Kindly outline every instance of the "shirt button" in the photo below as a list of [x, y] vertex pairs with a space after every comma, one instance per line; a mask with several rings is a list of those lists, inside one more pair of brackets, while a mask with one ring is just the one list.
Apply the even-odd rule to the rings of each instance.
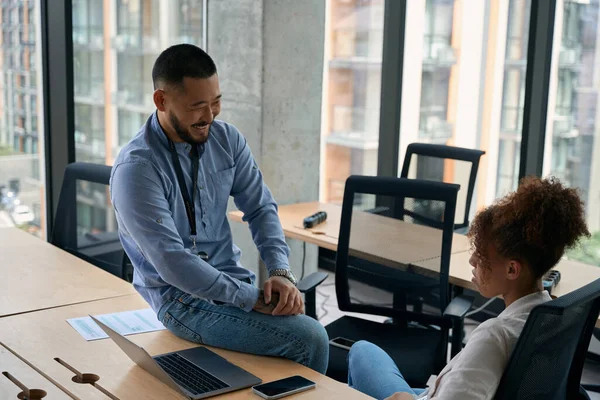
[[203, 190], [205, 188], [203, 187], [205, 186], [201, 185], [199, 186], [200, 190]]
[[245, 308], [245, 303], [241, 303], [240, 306], [240, 308]]

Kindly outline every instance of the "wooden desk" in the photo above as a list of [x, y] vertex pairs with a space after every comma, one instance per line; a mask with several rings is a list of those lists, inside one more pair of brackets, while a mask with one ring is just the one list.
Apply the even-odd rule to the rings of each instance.
[[[403, 224], [410, 229], [394, 231], [395, 235], [388, 235], [394, 229], [389, 225], [402, 222], [362, 212], [353, 212], [353, 224], [357, 222], [361, 229], [356, 231], [357, 235], [351, 238], [351, 251], [375, 262], [390, 266], [408, 263], [408, 268], [416, 268], [418, 273], [439, 272], [439, 236], [427, 234], [436, 231], [426, 227], [410, 224]], [[338, 239], [341, 216], [341, 207], [337, 205], [315, 202], [279, 206], [279, 216], [286, 237], [301, 240], [333, 251], [337, 250]], [[561, 281], [551, 294], [554, 296], [561, 296], [600, 278], [600, 268], [569, 260], [562, 260], [556, 268], [561, 271]], [[472, 268], [469, 263], [469, 242], [465, 235], [454, 234], [449, 275], [449, 283], [476, 291], [475, 285], [471, 282]], [[325, 222], [312, 229], [303, 229], [303, 219], [319, 211], [327, 211], [328, 217]], [[230, 219], [235, 222], [242, 222], [243, 214], [239, 211], [229, 212]], [[428, 256], [435, 247], [438, 255]], [[389, 237], [394, 237], [394, 246], [389, 246], [390, 241]], [[600, 327], [600, 318], [596, 327]]]
[[0, 300], [0, 317], [107, 298], [136, 293], [132, 285], [34, 236], [15, 228], [1, 228], [0, 233]]
[[[559, 297], [578, 289], [595, 280], [600, 278], [600, 267], [592, 266], [577, 261], [562, 259], [555, 268], [561, 272], [561, 280], [557, 286], [552, 290], [552, 297]], [[459, 286], [473, 290], [477, 290], [476, 286], [471, 282], [473, 267], [469, 264], [470, 252], [460, 252], [452, 255], [450, 265], [450, 275], [449, 279], [450, 283]], [[415, 265], [421, 268], [438, 268], [439, 264], [439, 259], [431, 259], [415, 263]], [[600, 328], [600, 317], [595, 327]]]
[[[74, 374], [56, 362], [53, 358], [58, 357], [83, 373], [94, 373], [100, 377], [99, 384], [110, 393], [123, 400], [130, 399], [160, 400], [182, 397], [137, 366], [109, 339], [87, 342], [64, 320], [68, 318], [149, 307], [138, 294], [122, 297], [63, 307], [0, 319], [0, 341], [61, 385], [82, 399], [107, 399], [97, 389], [89, 385], [80, 385], [71, 380]], [[298, 395], [297, 399], [362, 399], [367, 397], [343, 384], [326, 377], [298, 364], [280, 358], [260, 357], [212, 348], [212, 350], [267, 382], [297, 374], [317, 382], [317, 389]], [[193, 343], [182, 340], [167, 331], [161, 331], [129, 336], [127, 337], [144, 348], [151, 354], [160, 354], [198, 346]], [[256, 399], [250, 388], [217, 397], [231, 399]]]
[[[374, 262], [393, 267], [405, 266], [416, 261], [435, 257], [440, 255], [441, 249], [441, 231], [424, 226], [412, 224], [360, 211], [353, 212], [352, 230], [350, 240], [351, 253]], [[337, 250], [341, 216], [341, 207], [337, 205], [317, 202], [284, 205], [279, 207], [279, 215], [285, 237], [301, 240], [333, 251]], [[303, 219], [319, 211], [325, 211], [328, 215], [327, 221], [311, 229], [303, 229]], [[465, 235], [453, 234], [452, 253], [467, 251], [469, 247], [469, 242]], [[242, 222], [243, 214], [239, 211], [229, 212], [230, 219], [235, 222]]]
[[[4, 375], [6, 371], [29, 389], [42, 390], [47, 393], [44, 399], [70, 399], [72, 398], [21, 360], [2, 346], [0, 346], [0, 371], [2, 375], [0, 375], [0, 399], [7, 400], [17, 399], [22, 390]], [[34, 393], [30, 392], [31, 398], [35, 399]]]

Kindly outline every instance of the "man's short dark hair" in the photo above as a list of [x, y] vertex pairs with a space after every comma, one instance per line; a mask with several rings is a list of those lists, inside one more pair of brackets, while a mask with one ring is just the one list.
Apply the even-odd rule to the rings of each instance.
[[155, 90], [164, 84], [171, 85], [181, 85], [185, 77], [194, 78], [208, 78], [217, 73], [216, 65], [210, 56], [204, 51], [198, 47], [190, 44], [178, 44], [168, 48], [161, 53], [155, 62], [152, 72], [152, 77]]

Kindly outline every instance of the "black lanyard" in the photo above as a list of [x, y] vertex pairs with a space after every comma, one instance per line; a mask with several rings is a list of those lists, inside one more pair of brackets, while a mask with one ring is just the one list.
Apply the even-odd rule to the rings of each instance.
[[191, 157], [192, 161], [192, 184], [191, 199], [185, 180], [176, 148], [172, 140], [167, 137], [171, 154], [181, 193], [184, 201], [186, 212], [190, 226], [190, 232], [194, 251], [196, 248], [196, 234], [197, 236], [195, 213], [195, 198], [198, 179], [199, 160], [200, 156], [197, 145], [192, 145]]

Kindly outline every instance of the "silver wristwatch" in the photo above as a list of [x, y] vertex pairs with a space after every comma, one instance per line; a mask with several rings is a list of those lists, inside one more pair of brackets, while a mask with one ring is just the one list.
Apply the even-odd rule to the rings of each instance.
[[279, 276], [287, 278], [287, 279], [295, 285], [297, 285], [297, 280], [291, 270], [287, 269], [274, 269], [269, 272], [269, 277]]

